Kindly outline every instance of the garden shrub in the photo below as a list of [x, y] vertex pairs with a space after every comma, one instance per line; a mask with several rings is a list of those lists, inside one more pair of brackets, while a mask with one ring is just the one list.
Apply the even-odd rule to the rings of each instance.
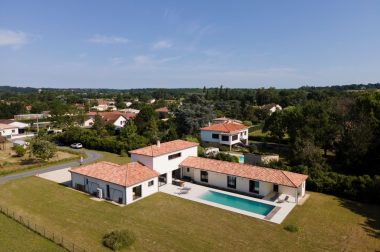
[[284, 229], [290, 232], [298, 232], [299, 229], [298, 226], [297, 226], [293, 224], [289, 224], [285, 226]]
[[13, 150], [17, 153], [15, 154], [19, 157], [23, 157], [25, 155], [26, 151], [26, 150], [23, 146], [19, 145], [15, 146], [14, 145]]
[[103, 245], [115, 251], [117, 251], [130, 246], [134, 243], [135, 239], [135, 236], [130, 232], [126, 230], [116, 230], [118, 231], [113, 231], [104, 235], [103, 240]]

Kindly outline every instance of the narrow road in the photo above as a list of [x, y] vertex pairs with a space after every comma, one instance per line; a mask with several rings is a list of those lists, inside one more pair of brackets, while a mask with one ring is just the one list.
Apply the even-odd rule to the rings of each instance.
[[[37, 174], [53, 171], [62, 169], [79, 165], [79, 161], [73, 161], [65, 163], [44, 167], [39, 169], [34, 169], [27, 171], [13, 174], [0, 177], [0, 184], [3, 184], [9, 181], [18, 179], [30, 176], [35, 176], [33, 175]], [[84, 164], [93, 162], [101, 158], [103, 156], [100, 154], [92, 151], [86, 150], [84, 150], [87, 156], [83, 161]]]

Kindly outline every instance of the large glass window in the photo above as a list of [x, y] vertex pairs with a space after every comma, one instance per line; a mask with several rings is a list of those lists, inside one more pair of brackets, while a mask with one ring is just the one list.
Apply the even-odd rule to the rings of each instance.
[[238, 139], [238, 135], [233, 135], [232, 138], [233, 142], [234, 141]]
[[251, 180], [250, 181], [249, 186], [249, 190], [250, 192], [258, 194], [259, 192], [259, 185], [260, 185], [259, 181]]
[[175, 153], [177, 154], [173, 154], [168, 156], [168, 160], [171, 160], [176, 158], [181, 157], [181, 153]]
[[215, 139], [219, 139], [219, 134], [212, 134], [212, 138]]
[[232, 176], [227, 176], [227, 186], [230, 188], [234, 188], [235, 190], [236, 186], [236, 177]]
[[222, 137], [222, 141], [229, 141], [229, 136], [223, 135]]
[[208, 183], [208, 172], [206, 171], [201, 171], [201, 181], [204, 182]]

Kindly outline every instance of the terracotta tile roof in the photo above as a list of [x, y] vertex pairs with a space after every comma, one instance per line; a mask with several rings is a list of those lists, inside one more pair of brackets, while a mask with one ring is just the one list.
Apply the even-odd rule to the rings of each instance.
[[135, 154], [149, 156], [158, 156], [190, 148], [190, 147], [194, 147], [200, 145], [197, 143], [181, 140], [176, 140], [168, 142], [162, 143], [161, 142], [159, 148], [157, 145], [153, 145], [146, 147], [130, 151], [128, 153]]
[[169, 113], [169, 109], [167, 107], [163, 107], [161, 108], [155, 109], [156, 112], [161, 113]]
[[308, 176], [301, 174], [285, 171], [268, 168], [261, 167], [244, 164], [230, 162], [211, 159], [198, 157], [189, 157], [182, 161], [179, 167], [187, 167], [220, 173], [256, 180], [297, 188], [306, 180]]
[[99, 162], [83, 166], [70, 170], [70, 172], [75, 173], [94, 178], [115, 184], [127, 187], [147, 180], [158, 176], [159, 173], [137, 162], [132, 162], [125, 165], [119, 165], [114, 163], [102, 161], [103, 162]]
[[209, 126], [201, 128], [200, 130], [209, 131], [214, 131], [218, 132], [231, 133], [242, 130], [247, 129], [248, 127], [244, 125], [239, 123], [229, 122], [226, 123], [219, 123], [213, 124]]
[[99, 115], [103, 121], [108, 122], [114, 122], [121, 116], [122, 116], [126, 119], [132, 118], [136, 116], [135, 115], [130, 113], [124, 113], [116, 111], [112, 111], [110, 112], [88, 112], [86, 115], [89, 117], [94, 117], [97, 115]]

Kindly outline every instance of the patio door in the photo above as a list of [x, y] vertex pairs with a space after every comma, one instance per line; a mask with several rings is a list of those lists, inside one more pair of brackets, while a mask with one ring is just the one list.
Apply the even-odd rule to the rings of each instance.
[[274, 192], [278, 192], [279, 188], [280, 187], [276, 184], [273, 185], [273, 190]]
[[158, 185], [159, 187], [164, 185], [167, 184], [167, 175], [166, 173], [164, 174], [159, 175], [158, 180]]

